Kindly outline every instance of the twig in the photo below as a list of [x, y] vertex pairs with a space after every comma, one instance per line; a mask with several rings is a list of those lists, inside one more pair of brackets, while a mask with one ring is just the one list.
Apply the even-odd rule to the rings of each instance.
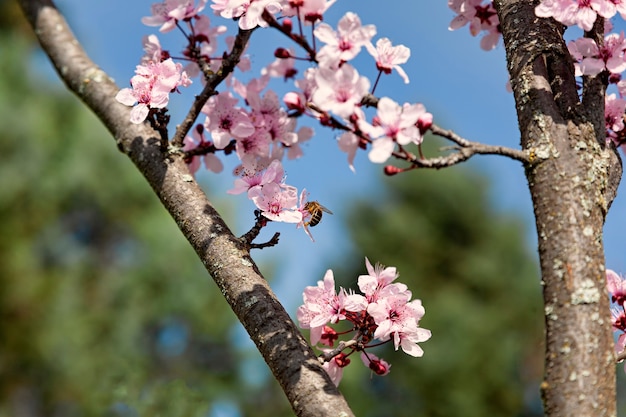
[[280, 24], [278, 22], [271, 13], [266, 10], [263, 11], [262, 17], [268, 24], [271, 27], [275, 28], [298, 44], [301, 47], [308, 53], [311, 61], [313, 62], [317, 62], [316, 57], [316, 52], [314, 48], [309, 45], [305, 37], [293, 33], [291, 30]]
[[318, 356], [318, 359], [322, 364], [329, 361], [336, 356], [340, 354], [343, 350], [347, 348], [358, 344], [357, 340], [352, 339], [347, 341], [341, 341], [336, 348], [330, 351], [323, 353]]
[[231, 52], [223, 58], [220, 69], [216, 72], [212, 73], [205, 69], [203, 69], [206, 79], [206, 85], [200, 94], [195, 99], [188, 113], [185, 118], [178, 127], [172, 141], [173, 148], [181, 148], [185, 137], [194, 124], [202, 109], [210, 97], [216, 94], [216, 88], [234, 69], [239, 62], [242, 55], [248, 43], [253, 30], [240, 30], [237, 35]]

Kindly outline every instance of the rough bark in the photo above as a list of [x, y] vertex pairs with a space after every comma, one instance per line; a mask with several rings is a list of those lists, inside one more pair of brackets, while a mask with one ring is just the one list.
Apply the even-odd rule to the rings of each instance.
[[[621, 177], [621, 163], [614, 149], [605, 143], [604, 112], [604, 95], [605, 81], [602, 76], [585, 78], [583, 88], [584, 96], [579, 98], [571, 59], [562, 37], [563, 26], [551, 19], [538, 19], [533, 12], [537, 3], [532, 0], [495, 0], [500, 19], [507, 55], [508, 66], [516, 102], [522, 148], [529, 151], [535, 161], [527, 166], [526, 172], [535, 212], [545, 309], [546, 337], [545, 374], [541, 388], [546, 416], [616, 416], [615, 357], [610, 322], [609, 301], [605, 291], [605, 264], [602, 239], [604, 219]], [[602, 37], [602, 22], [598, 22], [589, 36]]]
[[146, 124], [134, 125], [129, 122], [129, 108], [118, 103], [114, 98], [119, 89], [111, 79], [90, 60], [51, 1], [33, 1], [21, 0], [20, 4], [44, 49], [64, 82], [101, 120], [114, 137], [120, 150], [128, 155], [147, 180], [194, 249], [261, 353], [285, 392], [296, 415], [313, 417], [328, 416], [354, 416], [349, 407], [286, 312], [251, 258], [245, 243], [234, 236], [190, 174], [181, 155], [169, 154], [161, 146], [159, 135]]

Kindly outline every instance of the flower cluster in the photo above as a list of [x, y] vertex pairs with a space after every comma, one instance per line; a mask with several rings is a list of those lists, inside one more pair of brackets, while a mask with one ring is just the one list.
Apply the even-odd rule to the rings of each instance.
[[610, 269], [606, 271], [607, 289], [608, 293], [610, 294], [613, 305], [611, 309], [612, 317], [612, 326], [618, 337], [615, 346], [616, 352], [621, 361], [625, 358], [626, 354], [626, 280]]
[[[341, 379], [344, 367], [350, 363], [350, 356], [355, 352], [361, 352], [360, 356], [365, 365], [378, 375], [386, 375], [389, 371], [390, 365], [370, 352], [371, 348], [387, 343], [393, 343], [395, 350], [401, 349], [406, 353], [414, 357], [421, 357], [424, 352], [418, 344], [431, 338], [431, 332], [419, 326], [419, 322], [425, 311], [419, 299], [412, 299], [412, 294], [405, 284], [392, 282], [399, 276], [395, 267], [384, 267], [378, 264], [374, 268], [366, 257], [367, 275], [358, 276], [358, 286], [362, 294], [357, 294], [341, 288], [336, 292], [333, 271], [328, 269], [323, 279], [315, 286], [307, 287], [303, 293], [304, 304], [297, 309], [297, 318], [302, 329], [310, 329], [311, 345], [321, 344], [333, 348], [341, 335], [353, 332], [351, 340], [338, 342], [337, 348], [333, 349], [324, 348], [321, 356], [324, 366], [334, 383], [338, 385]], [[345, 320], [351, 324], [351, 329], [346, 332], [339, 333], [327, 324], [335, 324]]]
[[626, 18], [626, 2], [622, 0], [588, 0], [584, 1], [574, 0], [542, 0], [535, 10], [536, 16], [546, 18], [551, 17], [567, 26], [571, 26], [576, 25], [586, 31], [590, 31], [598, 15], [606, 19], [610, 19], [618, 13], [624, 18]]
[[169, 94], [179, 86], [189, 86], [191, 82], [182, 68], [181, 63], [175, 63], [169, 58], [161, 62], [147, 62], [146, 64], [137, 66], [135, 71], [136, 75], [131, 78], [131, 82], [132, 88], [125, 88], [120, 90], [115, 98], [121, 103], [128, 106], [134, 106], [130, 116], [130, 121], [137, 124], [142, 123], [148, 116], [150, 109], [161, 109], [167, 106], [169, 99]]
[[[295, 159], [304, 155], [302, 144], [311, 139], [314, 133], [311, 127], [296, 127], [298, 118], [304, 116], [320, 124], [343, 132], [337, 141], [340, 150], [347, 153], [349, 166], [354, 172], [354, 158], [359, 149], [368, 151], [371, 162], [382, 163], [394, 156], [406, 159], [415, 158], [405, 147], [410, 144], [419, 146], [432, 124], [432, 115], [419, 103], [397, 103], [387, 96], [377, 100], [373, 95], [382, 76], [396, 72], [406, 84], [410, 79], [402, 67], [410, 57], [410, 48], [394, 44], [387, 38], [374, 39], [377, 32], [375, 25], [363, 25], [358, 15], [348, 11], [335, 27], [323, 22], [323, 15], [336, 0], [164, 0], [151, 6], [151, 15], [141, 19], [145, 25], [159, 27], [160, 33], [168, 33], [177, 27], [184, 35], [188, 43], [177, 55], [164, 50], [156, 34], [144, 38], [144, 55], [131, 82], [132, 88], [122, 89], [117, 96], [118, 101], [133, 108], [130, 116], [133, 123], [141, 123], [146, 120], [163, 131], [168, 119], [166, 112], [170, 93], [191, 83], [190, 78], [200, 76], [203, 84], [215, 74], [219, 74], [226, 57], [237, 52], [238, 70], [247, 71], [251, 65], [244, 47], [228, 36], [220, 46], [220, 36], [226, 33], [226, 26], [214, 25], [202, 11], [211, 10], [219, 17], [236, 20], [241, 30], [272, 26], [301, 48], [306, 56], [300, 58], [294, 48], [278, 47], [275, 52], [275, 60], [264, 67], [257, 78], [249, 77], [244, 83], [228, 72], [224, 81], [226, 88], [207, 95], [200, 112], [205, 117], [193, 128], [176, 138], [173, 148], [182, 151], [193, 175], [203, 164], [209, 171], [218, 172], [224, 170], [220, 155], [235, 154], [240, 163], [234, 171], [237, 177], [235, 190], [239, 190], [242, 183], [251, 184], [244, 191], [267, 220], [297, 223], [310, 235], [307, 225], [314, 217], [304, 208], [306, 196], [283, 182], [282, 175], [275, 176], [284, 158]], [[364, 49], [372, 56], [371, 72], [376, 77], [374, 83], [350, 64]], [[281, 97], [267, 86], [275, 78], [293, 82], [294, 89]], [[306, 25], [313, 26], [308, 39], [301, 28]], [[172, 61], [174, 55], [185, 61], [185, 67]], [[296, 68], [307, 63], [307, 68]], [[377, 107], [376, 112], [366, 107]]]
[[448, 0], [448, 7], [458, 15], [454, 17], [449, 26], [449, 30], [455, 30], [461, 28], [469, 23], [470, 35], [475, 36], [484, 32], [484, 35], [481, 40], [480, 45], [483, 50], [490, 50], [495, 48], [499, 41], [501, 34], [498, 17], [492, 1], [487, 1], [485, 5], [483, 0]]

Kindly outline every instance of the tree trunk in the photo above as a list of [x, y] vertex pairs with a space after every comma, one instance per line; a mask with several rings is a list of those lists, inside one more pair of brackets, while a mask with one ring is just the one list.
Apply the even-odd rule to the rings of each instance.
[[[601, 76], [585, 78], [583, 88], [583, 98], [579, 99], [572, 60], [563, 41], [563, 26], [551, 19], [539, 19], [534, 15], [535, 2], [531, 0], [495, 0], [505, 43], [509, 71], [516, 102], [522, 147], [530, 152], [534, 159], [526, 171], [535, 211], [545, 309], [546, 339], [545, 375], [541, 386], [546, 416], [616, 416], [615, 358], [610, 321], [609, 300], [605, 290], [605, 264], [602, 240], [602, 229], [607, 211], [615, 195], [622, 171], [621, 163], [613, 146], [607, 146], [605, 140], [604, 109], [605, 80]], [[600, 18], [590, 36], [603, 37], [603, 23]]]

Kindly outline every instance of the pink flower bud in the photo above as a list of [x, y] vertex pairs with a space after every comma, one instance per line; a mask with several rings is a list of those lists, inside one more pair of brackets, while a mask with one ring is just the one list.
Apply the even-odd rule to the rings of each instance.
[[385, 175], [391, 176], [395, 175], [404, 171], [403, 169], [390, 165], [388, 165], [384, 167], [384, 171]]
[[290, 33], [292, 31], [293, 23], [291, 19], [285, 18], [287, 19], [284, 19], [282, 24], [285, 31], [289, 32]]

